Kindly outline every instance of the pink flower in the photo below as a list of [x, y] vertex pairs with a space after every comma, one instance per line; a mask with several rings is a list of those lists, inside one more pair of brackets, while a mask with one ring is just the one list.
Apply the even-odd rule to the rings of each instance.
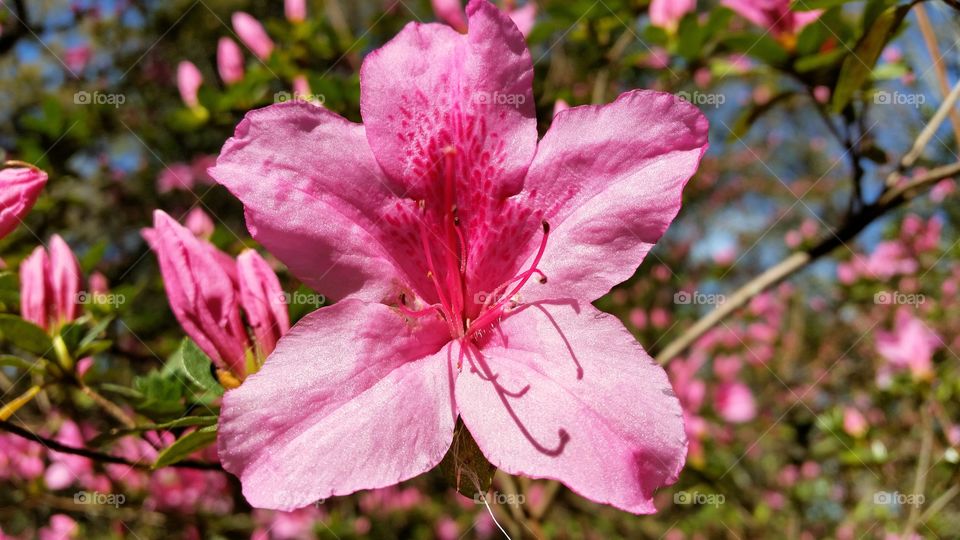
[[306, 0], [285, 0], [284, 5], [286, 18], [292, 22], [301, 22], [305, 20], [307, 11]]
[[448, 24], [459, 32], [464, 33], [467, 31], [467, 22], [461, 4], [461, 0], [431, 0], [432, 6], [436, 17]]
[[309, 506], [292, 512], [281, 512], [258, 510], [254, 511], [254, 521], [260, 526], [254, 533], [254, 537], [277, 540], [302, 540], [316, 538], [314, 527], [317, 521], [323, 519], [323, 511], [313, 506]]
[[276, 275], [263, 258], [255, 250], [247, 249], [237, 257], [237, 265], [241, 303], [254, 336], [255, 342], [260, 349], [259, 357], [264, 357], [273, 351], [280, 338], [289, 331], [289, 320], [282, 289]]
[[74, 73], [82, 71], [88, 64], [92, 56], [92, 49], [87, 45], [83, 44], [69, 47], [65, 52], [64, 57], [64, 62], [70, 71]]
[[237, 12], [232, 15], [232, 26], [242, 42], [258, 57], [262, 60], [268, 59], [272, 53], [274, 44], [261, 24], [253, 17], [247, 13], [243, 12]]
[[449, 450], [458, 415], [491, 463], [507, 473], [557, 479], [585, 497], [636, 513], [654, 513], [653, 491], [676, 480], [687, 451], [680, 406], [665, 375], [615, 317], [600, 312], [589, 303], [628, 278], [680, 210], [681, 192], [707, 147], [707, 121], [696, 108], [669, 94], [629, 91], [610, 105], [578, 107], [557, 116], [544, 138], [537, 143], [531, 55], [513, 21], [484, 0], [472, 0], [467, 9], [471, 31], [465, 36], [444, 25], [410, 23], [396, 38], [366, 58], [361, 70], [361, 125], [304, 103], [286, 102], [249, 113], [226, 144], [211, 175], [243, 201], [249, 231], [305, 283], [339, 302], [306, 315], [280, 342], [261, 370], [224, 396], [218, 448], [224, 468], [240, 477], [247, 500], [256, 507], [293, 509], [326, 497], [396, 484], [433, 468]]
[[518, 8], [505, 9], [505, 11], [520, 31], [525, 38], [528, 37], [534, 26], [536, 17], [537, 9], [536, 4], [531, 0], [524, 5]]
[[[225, 370], [242, 379], [247, 373], [248, 348], [254, 347], [255, 358], [261, 359], [271, 352], [280, 336], [289, 329], [289, 320], [278, 280], [260, 256], [251, 250], [240, 255], [238, 263], [211, 245], [196, 237], [164, 212], [157, 210], [154, 214], [154, 227], [143, 231], [144, 236], [157, 256], [171, 308], [184, 330], [221, 370]], [[254, 330], [254, 344], [250, 343], [241, 310]]]
[[243, 79], [244, 75], [244, 61], [242, 51], [235, 41], [227, 37], [221, 37], [218, 42], [217, 51], [217, 59], [218, 73], [225, 84], [232, 84]]
[[846, 433], [853, 437], [860, 438], [869, 430], [869, 424], [867, 420], [860, 411], [853, 407], [845, 407], [843, 413], [843, 428]]
[[726, 422], [737, 423], [747, 422], [755, 418], [757, 412], [754, 398], [750, 388], [739, 382], [722, 383], [717, 389], [715, 406], [718, 413]]
[[191, 108], [199, 106], [198, 91], [203, 81], [202, 75], [197, 67], [192, 62], [186, 61], [182, 61], [178, 64], [177, 75], [177, 82], [179, 93], [184, 104]]
[[185, 219], [184, 224], [188, 230], [196, 236], [203, 239], [208, 240], [215, 230], [215, 225], [209, 215], [201, 207], [196, 207], [190, 211]]
[[756, 25], [768, 29], [774, 36], [779, 37], [797, 34], [805, 26], [818, 19], [822, 13], [822, 10], [796, 12], [790, 11], [790, 0], [722, 0], [722, 5], [728, 7]]
[[157, 182], [157, 189], [158, 193], [166, 193], [175, 189], [190, 190], [194, 184], [194, 179], [193, 172], [188, 164], [178, 162], [165, 167], [158, 177]]
[[38, 246], [20, 265], [21, 304], [21, 317], [47, 330], [53, 330], [62, 324], [76, 319], [79, 313], [78, 295], [82, 282], [81, 273], [78, 260], [69, 247], [58, 234], [50, 239], [49, 253], [43, 246]]
[[653, 25], [675, 31], [681, 19], [688, 13], [693, 12], [696, 8], [696, 0], [651, 0], [649, 8], [649, 16]]
[[50, 517], [50, 523], [38, 531], [38, 536], [39, 540], [67, 540], [77, 538], [80, 532], [79, 526], [75, 520], [64, 514], [55, 514]]
[[47, 181], [47, 174], [39, 169], [31, 167], [14, 167], [10, 168], [0, 169], [0, 238], [4, 237], [14, 230], [34, 205]]
[[570, 108], [570, 106], [565, 100], [561, 99], [557, 99], [554, 104], [553, 114], [554, 118], [557, 114]]
[[[431, 0], [435, 14], [438, 18], [448, 24], [459, 32], [463, 33], [467, 31], [467, 23], [462, 7], [461, 0]], [[501, 2], [502, 9], [510, 18], [524, 37], [528, 36], [534, 25], [537, 11], [536, 5], [533, 0], [529, 0], [526, 4], [518, 8], [513, 7], [514, 2], [510, 1]]]
[[877, 351], [888, 363], [886, 370], [893, 371], [909, 369], [914, 378], [920, 380], [926, 380], [932, 377], [933, 373], [932, 359], [933, 355], [943, 344], [939, 336], [933, 331], [921, 320], [913, 316], [910, 309], [902, 306], [897, 312], [895, 318], [895, 326], [892, 332], [880, 331], [876, 332], [876, 343]]

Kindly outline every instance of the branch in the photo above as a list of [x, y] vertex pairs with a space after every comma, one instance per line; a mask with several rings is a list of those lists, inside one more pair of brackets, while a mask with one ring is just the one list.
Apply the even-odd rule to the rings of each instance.
[[684, 351], [705, 333], [757, 295], [794, 274], [853, 238], [868, 225], [883, 215], [912, 199], [939, 180], [960, 174], [960, 161], [951, 165], [935, 168], [919, 178], [887, 192], [875, 203], [866, 207], [844, 226], [809, 249], [795, 252], [779, 263], [765, 271], [726, 298], [725, 302], [700, 319], [680, 336], [669, 343], [657, 356], [658, 363], [665, 364]]
[[[83, 448], [75, 447], [63, 444], [53, 439], [40, 436], [27, 429], [5, 420], [0, 420], [0, 429], [30, 441], [37, 442], [46, 447], [48, 450], [85, 457], [99, 462], [124, 465], [143, 470], [152, 470], [151, 464], [147, 463], [136, 462], [120, 457]], [[223, 471], [221, 464], [190, 460], [184, 460], [170, 465], [170, 467], [202, 470]]]

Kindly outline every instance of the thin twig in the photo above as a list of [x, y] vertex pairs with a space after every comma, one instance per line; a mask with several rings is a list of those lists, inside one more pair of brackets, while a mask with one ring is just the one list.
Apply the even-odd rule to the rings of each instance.
[[698, 321], [678, 337], [666, 345], [657, 356], [658, 363], [665, 364], [684, 351], [700, 337], [754, 297], [799, 271], [853, 238], [868, 225], [883, 215], [914, 198], [923, 190], [940, 180], [960, 174], [960, 161], [953, 164], [933, 169], [922, 176], [887, 192], [874, 204], [866, 206], [846, 225], [808, 249], [795, 252], [779, 263], [765, 271], [726, 297], [725, 301]]
[[[30, 441], [38, 442], [49, 450], [85, 457], [95, 461], [107, 463], [126, 465], [136, 469], [147, 470], [152, 470], [150, 463], [133, 462], [124, 458], [87, 449], [66, 445], [50, 438], [40, 436], [30, 430], [5, 420], [0, 420], [0, 429]], [[179, 468], [218, 471], [223, 471], [221, 464], [189, 460], [183, 460], [168, 466]]]
[[[947, 96], [950, 89], [946, 68], [943, 61], [944, 55], [940, 53], [940, 48], [936, 36], [925, 7], [923, 3], [918, 3], [914, 9], [919, 28], [930, 56], [933, 61], [933, 68], [937, 77], [939, 89], [944, 98]], [[958, 151], [960, 151], [960, 112], [954, 109], [950, 110], [950, 118], [956, 140], [955, 142], [958, 146]]]

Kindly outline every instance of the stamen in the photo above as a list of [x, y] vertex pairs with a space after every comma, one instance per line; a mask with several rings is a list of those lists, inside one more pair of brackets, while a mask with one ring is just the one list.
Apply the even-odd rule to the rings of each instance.
[[549, 235], [550, 226], [547, 222], [543, 220], [542, 225], [544, 234], [541, 243], [532, 263], [531, 268], [508, 282], [508, 284], [518, 278], [521, 280], [512, 290], [509, 294], [501, 298], [498, 302], [483, 313], [474, 321], [464, 337], [468, 337], [476, 333], [486, 325], [500, 317], [502, 314], [502, 309], [503, 305], [518, 293], [533, 274], [538, 273], [543, 277], [541, 282], [545, 281], [546, 277], [537, 267], [543, 255]]
[[413, 310], [407, 307], [405, 295], [402, 292], [399, 297], [399, 303], [397, 307], [406, 317], [417, 318], [428, 316], [433, 313], [438, 312], [442, 317], [444, 316], [441, 304], [433, 304], [419, 310]]

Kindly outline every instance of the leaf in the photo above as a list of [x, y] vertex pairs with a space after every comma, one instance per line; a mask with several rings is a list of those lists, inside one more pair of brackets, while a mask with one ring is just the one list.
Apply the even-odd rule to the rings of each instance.
[[190, 338], [185, 338], [182, 343], [178, 352], [182, 364], [183, 370], [189, 381], [201, 389], [207, 391], [220, 395], [224, 394], [224, 389], [211, 373], [211, 367], [212, 361]]
[[43, 329], [36, 325], [17, 316], [8, 314], [0, 314], [0, 332], [5, 340], [17, 347], [40, 356], [48, 355], [54, 349], [51, 339]]
[[803, 57], [797, 60], [794, 66], [797, 72], [801, 73], [805, 73], [826, 67], [830, 67], [839, 62], [845, 57], [847, 51], [840, 49], [833, 49], [833, 50], [813, 55]]
[[18, 278], [16, 274], [12, 272], [0, 272], [0, 303], [12, 306], [19, 305], [19, 287]]
[[769, 65], [778, 66], [784, 64], [790, 56], [784, 47], [769, 35], [758, 35], [754, 33], [742, 33], [730, 36], [723, 42], [734, 51], [749, 55]]
[[171, 465], [184, 459], [194, 452], [208, 446], [216, 441], [217, 433], [217, 426], [214, 425], [201, 428], [178, 439], [168, 447], [161, 450], [152, 466], [155, 469]]
[[133, 405], [137, 410], [153, 418], [168, 418], [181, 416], [184, 406], [182, 402], [184, 386], [173, 377], [169, 377], [157, 371], [153, 371], [144, 376], [137, 377], [134, 382], [134, 389], [143, 395], [143, 399]]
[[843, 110], [853, 97], [854, 93], [862, 88], [869, 80], [873, 67], [876, 63], [883, 49], [896, 32], [913, 4], [908, 4], [888, 8], [884, 10], [868, 28], [855, 47], [852, 53], [844, 59], [836, 88], [834, 92], [832, 104], [834, 111], [839, 112]]
[[677, 52], [683, 57], [688, 60], [696, 59], [702, 51], [703, 33], [700, 27], [695, 14], [687, 14], [680, 22], [677, 34], [678, 38]]
[[486, 494], [492, 481], [496, 469], [485, 457], [462, 421], [458, 419], [454, 434], [453, 442], [448, 452], [439, 465], [439, 469], [450, 485], [460, 493], [467, 497], [475, 499]]
[[42, 372], [44, 369], [43, 360], [34, 363], [16, 356], [10, 355], [0, 355], [0, 366], [10, 366], [30, 371]]
[[835, 7], [841, 6], [858, 0], [793, 0], [790, 7], [791, 11], [811, 11], [821, 9], [829, 9]]
[[142, 425], [127, 429], [117, 428], [106, 431], [93, 438], [88, 444], [99, 447], [115, 439], [128, 435], [146, 431], [165, 430], [183, 427], [202, 426], [211, 426], [216, 424], [218, 420], [218, 416], [188, 416], [167, 422], [162, 423]]
[[103, 333], [112, 321], [114, 317], [108, 316], [99, 321], [93, 328], [88, 331], [86, 335], [82, 338], [78, 344], [77, 356], [87, 356], [83, 353], [88, 353], [91, 346], [101, 333]]

